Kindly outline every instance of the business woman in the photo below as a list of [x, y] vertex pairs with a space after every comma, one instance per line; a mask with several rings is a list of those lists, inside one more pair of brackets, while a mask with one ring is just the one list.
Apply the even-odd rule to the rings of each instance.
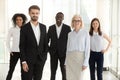
[[[68, 34], [67, 50], [66, 57], [65, 66], [66, 64], [66, 72], [67, 80], [86, 80], [84, 79], [83, 78], [83, 72], [88, 68], [89, 64], [88, 65], [89, 61], [90, 47], [90, 38], [89, 33], [85, 30], [84, 30], [83, 26], [83, 22], [81, 17], [78, 15], [74, 15], [71, 22], [71, 25], [73, 29], [73, 31]], [[89, 80], [89, 79], [90, 78], [86, 79]]]
[[[22, 13], [17, 13], [15, 14], [14, 14], [12, 18], [13, 24], [14, 27], [12, 27], [10, 28], [8, 33], [6, 42], [7, 48], [10, 54], [10, 61], [9, 70], [7, 75], [6, 80], [11, 80], [15, 67], [17, 63], [20, 58], [19, 42], [20, 36], [20, 30], [22, 26], [26, 23], [27, 19], [27, 17]], [[12, 46], [11, 44], [12, 42]]]
[[[91, 22], [89, 34], [90, 34], [90, 57], [89, 61], [91, 80], [96, 80], [95, 77], [95, 69], [97, 65], [97, 80], [103, 80], [102, 75], [103, 69], [104, 55], [105, 52], [108, 51], [109, 48], [111, 43], [111, 39], [102, 31], [101, 32], [101, 27], [100, 22], [98, 18], [93, 18]], [[104, 46], [104, 39], [108, 41], [107, 47], [105, 49]]]

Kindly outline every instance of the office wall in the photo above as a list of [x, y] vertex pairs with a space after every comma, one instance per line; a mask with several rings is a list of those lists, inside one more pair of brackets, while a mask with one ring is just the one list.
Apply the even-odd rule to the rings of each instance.
[[6, 29], [6, 24], [7, 26], [6, 21], [6, 1], [4, 0], [0, 0], [0, 63], [3, 62], [5, 62], [6, 58], [6, 57], [5, 50], [6, 52], [5, 43]]

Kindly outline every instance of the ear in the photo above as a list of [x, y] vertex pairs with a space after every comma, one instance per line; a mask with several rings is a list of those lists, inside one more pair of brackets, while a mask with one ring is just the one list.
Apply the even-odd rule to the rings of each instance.
[[61, 20], [64, 20], [64, 16], [63, 19]]

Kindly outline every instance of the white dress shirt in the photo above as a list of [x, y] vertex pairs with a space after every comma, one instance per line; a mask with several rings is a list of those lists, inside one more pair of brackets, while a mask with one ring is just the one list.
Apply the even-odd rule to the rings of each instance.
[[39, 22], [37, 26], [35, 26], [35, 25], [31, 23], [32, 28], [37, 42], [37, 45], [39, 45], [40, 35], [40, 30], [39, 25], [40, 27]]
[[63, 25], [62, 23], [59, 27], [56, 23], [55, 27], [56, 26], [57, 37], [59, 38], [61, 32], [62, 26]]
[[19, 48], [19, 44], [20, 34], [20, 29], [17, 25], [16, 27], [13, 27], [9, 29], [7, 37], [6, 44], [7, 47], [9, 52], [20, 52]]
[[90, 48], [92, 51], [101, 52], [102, 49], [103, 51], [104, 47], [104, 39], [102, 34], [101, 37], [98, 33], [94, 32], [93, 31], [93, 36], [90, 36]]
[[71, 51], [75, 51], [84, 52], [85, 56], [83, 64], [84, 66], [88, 66], [89, 57], [90, 51], [90, 37], [88, 32], [83, 29], [81, 29], [77, 32], [73, 31], [68, 34], [68, 38], [67, 49], [67, 53], [71, 53]]

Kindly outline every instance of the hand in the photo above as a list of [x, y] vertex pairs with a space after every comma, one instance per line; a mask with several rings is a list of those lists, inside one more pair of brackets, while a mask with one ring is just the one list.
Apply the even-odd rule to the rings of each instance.
[[66, 69], [66, 65], [64, 65], [65, 70]]
[[82, 71], [86, 69], [88, 67], [86, 66], [82, 66]]
[[107, 50], [102, 50], [101, 52], [104, 54]]
[[10, 52], [10, 55], [13, 56], [13, 54], [14, 53]]
[[27, 63], [22, 63], [22, 67], [25, 72], [28, 72], [29, 68]]

